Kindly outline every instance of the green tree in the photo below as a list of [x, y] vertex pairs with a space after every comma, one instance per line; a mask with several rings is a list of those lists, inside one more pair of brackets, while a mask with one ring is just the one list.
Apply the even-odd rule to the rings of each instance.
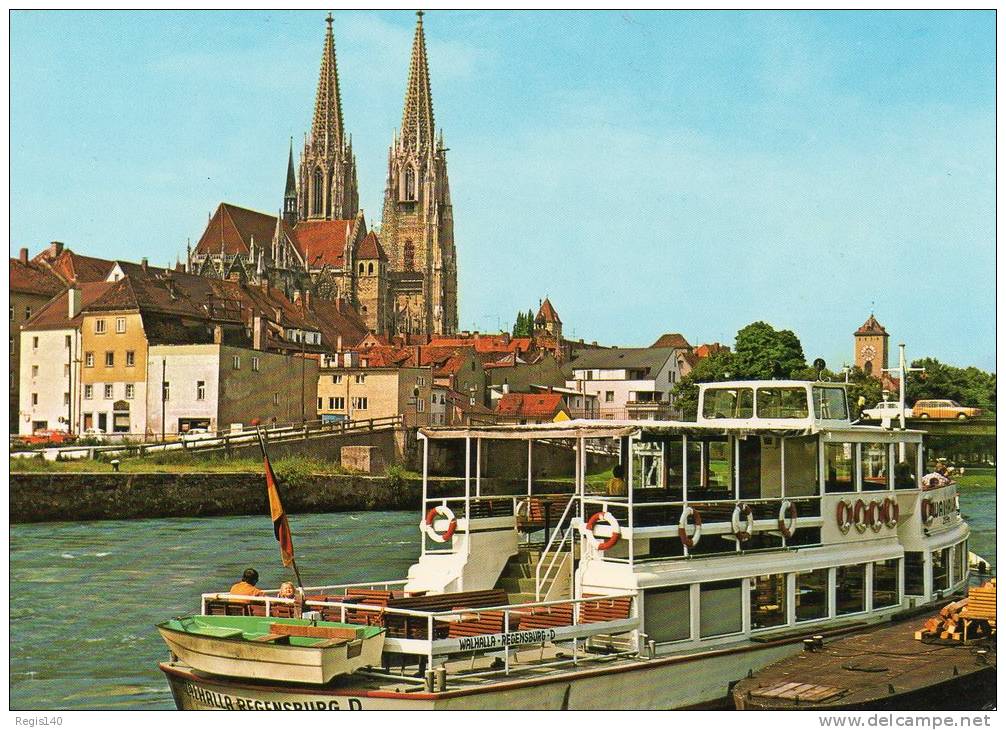
[[733, 367], [734, 355], [729, 352], [720, 352], [699, 360], [691, 371], [677, 382], [672, 389], [672, 395], [675, 405], [686, 420], [694, 420], [697, 414], [698, 400], [698, 383], [725, 381], [734, 377]]
[[530, 337], [534, 334], [535, 324], [535, 318], [533, 313], [530, 308], [527, 313], [526, 320], [526, 335], [524, 336]]
[[783, 379], [792, 377], [793, 373], [806, 369], [807, 365], [799, 338], [790, 330], [776, 330], [770, 325], [762, 321], [758, 321], [744, 327], [736, 334], [733, 365], [735, 372], [735, 377], [747, 379]]
[[985, 407], [994, 406], [996, 401], [996, 374], [987, 372], [974, 367], [961, 368], [943, 363], [933, 358], [924, 358], [912, 362], [912, 367], [922, 367], [926, 369], [924, 376], [912, 373], [906, 383], [906, 401], [911, 404], [920, 399], [953, 399], [963, 405]]
[[526, 329], [525, 317], [524, 313], [519, 311], [516, 318], [516, 321], [513, 327], [512, 334], [515, 337], [524, 337]]

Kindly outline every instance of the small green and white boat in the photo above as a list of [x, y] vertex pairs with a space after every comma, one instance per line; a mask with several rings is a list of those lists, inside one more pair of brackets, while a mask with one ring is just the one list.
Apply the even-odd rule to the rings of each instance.
[[219, 676], [325, 685], [337, 676], [349, 674], [363, 667], [380, 665], [385, 628], [303, 619], [248, 616], [210, 616], [199, 615], [172, 619], [156, 626], [172, 653], [195, 670]]

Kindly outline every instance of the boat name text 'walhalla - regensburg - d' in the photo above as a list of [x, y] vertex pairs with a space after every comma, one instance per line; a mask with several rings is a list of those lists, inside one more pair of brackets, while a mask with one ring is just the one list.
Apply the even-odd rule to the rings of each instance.
[[193, 699], [202, 704], [213, 708], [231, 710], [306, 710], [311, 711], [330, 710], [362, 710], [363, 706], [361, 700], [357, 698], [343, 698], [346, 702], [344, 707], [338, 699], [330, 699], [306, 701], [275, 701], [246, 698], [211, 691], [190, 683], [185, 683], [185, 692]]
[[518, 631], [503, 634], [488, 635], [460, 638], [458, 641], [459, 649], [463, 651], [520, 645], [525, 644], [537, 644], [553, 640], [556, 635], [555, 630], [548, 630]]

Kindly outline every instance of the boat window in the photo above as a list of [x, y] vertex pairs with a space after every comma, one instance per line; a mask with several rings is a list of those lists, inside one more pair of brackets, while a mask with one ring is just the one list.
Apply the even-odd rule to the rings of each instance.
[[855, 565], [838, 567], [836, 571], [836, 609], [838, 615], [843, 615], [861, 612], [866, 610], [866, 564]]
[[703, 394], [703, 418], [712, 419], [752, 418], [753, 414], [753, 390], [749, 388], [711, 388], [705, 390]]
[[633, 489], [657, 488], [661, 487], [662, 469], [662, 448], [661, 443], [653, 441], [646, 442], [642, 441], [634, 443], [632, 462], [633, 468]]
[[683, 640], [690, 638], [691, 627], [690, 594], [690, 585], [656, 589], [647, 589], [644, 593], [644, 630], [648, 637], [658, 643]]
[[950, 551], [949, 547], [938, 550], [934, 550], [931, 555], [932, 561], [932, 579], [933, 591], [946, 590], [949, 586], [949, 571]]
[[896, 452], [900, 455], [903, 449], [903, 456], [900, 456], [894, 469], [895, 489], [913, 489], [917, 488], [918, 481], [917, 476], [917, 467], [918, 445], [914, 443], [904, 443], [896, 446]]
[[732, 499], [734, 495], [732, 480], [733, 468], [733, 453], [732, 442], [727, 439], [704, 441], [703, 468], [701, 478], [701, 488], [691, 489], [693, 485], [689, 484], [689, 499], [697, 498], [708, 499]]
[[700, 487], [702, 483], [703, 465], [703, 442], [688, 438], [687, 445], [686, 479], [689, 490]]
[[795, 609], [797, 621], [805, 621], [826, 618], [829, 612], [828, 603], [828, 568], [824, 568], [802, 573], [796, 575]]
[[894, 558], [884, 561], [873, 562], [873, 590], [872, 599], [874, 608], [882, 608], [900, 604], [900, 598], [898, 594], [898, 583], [899, 559]]
[[845, 388], [836, 387], [814, 387], [813, 392], [815, 418], [823, 420], [848, 420], [849, 415]]
[[776, 419], [807, 418], [808, 414], [807, 394], [805, 388], [759, 388], [757, 396], [757, 414], [759, 418]]
[[954, 583], [959, 582], [965, 578], [967, 574], [967, 556], [966, 541], [962, 541], [954, 546], [954, 556], [953, 560], [954, 570]]
[[737, 633], [742, 630], [742, 580], [728, 580], [700, 584], [700, 637], [706, 637]]
[[684, 464], [683, 463], [682, 439], [679, 437], [667, 439], [664, 444], [664, 466], [665, 470], [664, 483], [666, 490], [665, 501], [680, 501], [683, 497], [682, 489]]
[[924, 595], [924, 561], [922, 552], [905, 551], [905, 590], [906, 594], [919, 596]]
[[757, 436], [752, 435], [738, 440], [739, 449], [738, 472], [738, 495], [740, 499], [757, 499], [762, 497], [762, 488], [763, 470], [770, 465], [763, 462], [763, 440]]
[[787, 621], [786, 600], [786, 574], [773, 574], [753, 577], [750, 582], [751, 590], [751, 628], [755, 629], [786, 625]]
[[879, 491], [888, 489], [889, 477], [889, 450], [887, 444], [863, 443], [860, 448], [860, 461], [862, 473], [862, 491]]
[[784, 442], [785, 448], [784, 463], [785, 497], [801, 496], [812, 496], [818, 494], [818, 443], [816, 435], [806, 437], [786, 438]]
[[855, 446], [850, 443], [826, 443], [825, 448], [825, 467], [826, 471], [825, 492], [829, 493], [856, 492], [855, 465]]

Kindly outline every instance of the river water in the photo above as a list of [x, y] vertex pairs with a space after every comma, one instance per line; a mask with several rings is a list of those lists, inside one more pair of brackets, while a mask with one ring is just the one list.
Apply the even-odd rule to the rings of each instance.
[[[10, 532], [10, 710], [94, 709], [171, 709], [175, 706], [157, 665], [168, 653], [153, 625], [170, 617], [198, 611], [200, 593], [224, 590], [250, 565], [260, 570], [262, 587], [274, 587], [289, 576], [281, 566], [268, 516], [185, 519], [166, 519], [13, 525]], [[419, 552], [418, 514], [407, 512], [364, 512], [291, 516], [298, 562], [306, 585], [402, 578]], [[971, 549], [995, 563], [995, 488], [966, 488], [961, 495], [961, 507], [972, 528]]]

